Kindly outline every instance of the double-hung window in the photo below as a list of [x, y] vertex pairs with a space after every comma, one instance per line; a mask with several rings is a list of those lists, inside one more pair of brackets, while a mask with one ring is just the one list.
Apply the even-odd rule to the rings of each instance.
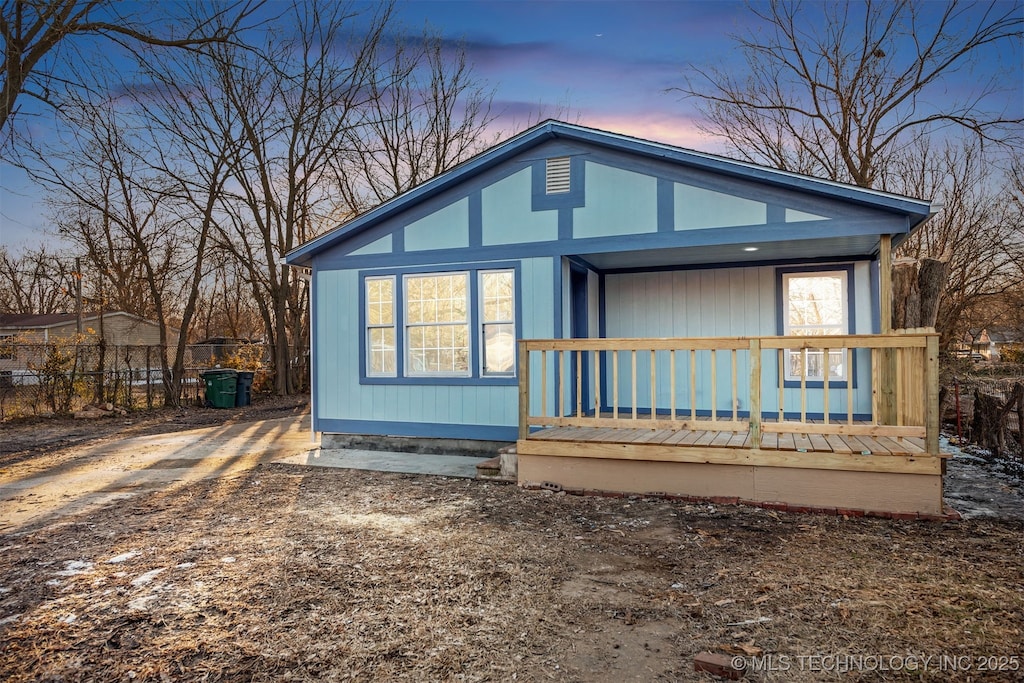
[[395, 277], [391, 276], [384, 277], [369, 277], [365, 279], [366, 309], [366, 324], [367, 376], [394, 377], [396, 373], [396, 342], [394, 298]]
[[514, 375], [515, 339], [514, 273], [510, 270], [480, 272], [482, 357], [482, 375], [487, 376], [510, 376]]
[[462, 271], [367, 275], [363, 278], [365, 377], [369, 380], [392, 378], [421, 383], [437, 378], [453, 378], [456, 383], [461, 381], [512, 380], [515, 376], [516, 334], [516, 272], [514, 268], [469, 268]]
[[[782, 274], [782, 299], [785, 309], [783, 313], [784, 334], [788, 336], [818, 336], [847, 334], [849, 329], [848, 271], [843, 270], [831, 271], [787, 273]], [[823, 381], [826, 363], [823, 349], [794, 350], [786, 350], [786, 379], [799, 381], [803, 376], [808, 380]], [[846, 352], [840, 349], [830, 349], [827, 363], [829, 381], [846, 380], [848, 373]]]

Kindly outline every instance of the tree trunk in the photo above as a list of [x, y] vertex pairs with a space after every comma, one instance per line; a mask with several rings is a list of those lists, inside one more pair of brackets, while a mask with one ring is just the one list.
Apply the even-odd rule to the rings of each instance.
[[999, 440], [1000, 422], [999, 417], [1001, 400], [997, 396], [983, 393], [976, 389], [974, 396], [974, 414], [971, 427], [972, 435], [972, 441], [982, 447], [991, 450], [994, 455], [999, 455]]
[[904, 329], [918, 326], [907, 322], [911, 318], [916, 319], [917, 313], [908, 311], [911, 295], [916, 286], [917, 276], [917, 266], [915, 262], [900, 262], [892, 265], [893, 316], [892, 323], [893, 329]]
[[944, 261], [927, 257], [921, 259], [918, 274], [918, 287], [920, 294], [920, 326], [927, 327], [935, 327], [942, 292], [946, 284], [948, 272], [948, 264]]

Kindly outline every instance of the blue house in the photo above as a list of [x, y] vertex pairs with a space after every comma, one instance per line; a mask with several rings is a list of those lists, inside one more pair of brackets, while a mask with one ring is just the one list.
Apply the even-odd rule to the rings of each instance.
[[[287, 254], [287, 263], [312, 270], [312, 428], [321, 433], [517, 442], [520, 482], [635, 492], [659, 492], [830, 507], [843, 507], [941, 514], [941, 462], [938, 451], [937, 338], [931, 330], [891, 331], [890, 251], [933, 214], [930, 202], [832, 182], [571, 124], [548, 120]], [[902, 490], [895, 498], [875, 493], [880, 488]]]

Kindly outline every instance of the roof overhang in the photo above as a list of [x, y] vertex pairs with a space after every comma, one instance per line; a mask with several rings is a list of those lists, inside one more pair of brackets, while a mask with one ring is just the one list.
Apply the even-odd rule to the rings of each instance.
[[928, 201], [812, 177], [624, 135], [557, 121], [546, 121], [481, 153], [446, 172], [376, 207], [287, 253], [284, 260], [288, 265], [309, 267], [316, 255], [383, 221], [388, 219], [416, 204], [442, 193], [474, 175], [487, 170], [533, 147], [551, 140], [576, 141], [733, 177], [848, 202], [862, 206], [906, 216], [908, 229], [897, 236], [896, 244], [937, 212], [938, 208]]

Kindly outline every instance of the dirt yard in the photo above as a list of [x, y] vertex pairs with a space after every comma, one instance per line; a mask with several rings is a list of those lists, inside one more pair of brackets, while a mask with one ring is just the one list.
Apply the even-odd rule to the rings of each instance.
[[[437, 477], [261, 464], [240, 474], [199, 481], [167, 491], [144, 491], [105, 507], [0, 534], [0, 680], [273, 681], [353, 680], [564, 681], [709, 681], [715, 678], [694, 671], [694, 657], [704, 650], [742, 659], [751, 681], [1021, 681], [1024, 675], [1024, 523], [1010, 520], [970, 520], [946, 524], [791, 515], [759, 509], [691, 505], [644, 498], [598, 498], [523, 491], [513, 486]], [[76, 446], [34, 457], [73, 462]], [[20, 460], [5, 433], [7, 458]], [[137, 431], [162, 427], [132, 424]]]

